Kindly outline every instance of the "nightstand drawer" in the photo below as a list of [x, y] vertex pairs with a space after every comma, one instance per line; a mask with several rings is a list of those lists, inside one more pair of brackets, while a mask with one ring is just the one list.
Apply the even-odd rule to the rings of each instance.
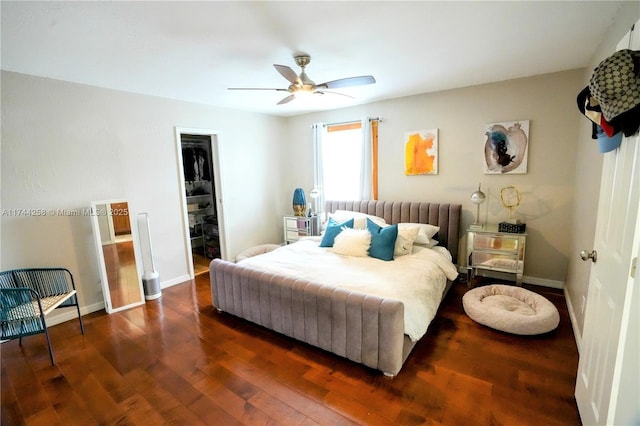
[[302, 216], [286, 216], [283, 218], [284, 232], [284, 237], [286, 244], [294, 242], [303, 237], [319, 235], [320, 231], [320, 218], [317, 216], [308, 217]]
[[309, 225], [309, 219], [306, 217], [285, 217], [284, 221], [285, 223], [285, 227], [288, 229], [306, 229]]
[[514, 237], [502, 235], [482, 234], [476, 234], [473, 240], [473, 248], [476, 250], [492, 250], [518, 253], [519, 245], [519, 237]]
[[487, 269], [497, 271], [513, 273], [522, 273], [523, 267], [523, 261], [519, 260], [516, 255], [497, 254], [489, 252], [475, 251], [472, 254], [472, 265], [477, 268]]
[[286, 229], [285, 234], [285, 239], [288, 240], [296, 240], [302, 237], [309, 236], [311, 235], [307, 230], [303, 229]]

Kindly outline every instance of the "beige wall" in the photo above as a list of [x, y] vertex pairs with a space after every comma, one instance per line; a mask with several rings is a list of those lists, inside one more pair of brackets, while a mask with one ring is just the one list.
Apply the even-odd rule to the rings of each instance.
[[[578, 70], [380, 102], [365, 106], [285, 119], [120, 92], [7, 72], [2, 72], [2, 208], [87, 208], [92, 200], [128, 198], [134, 211], [150, 212], [156, 261], [162, 282], [172, 284], [185, 278], [188, 270], [182, 223], [174, 126], [220, 130], [224, 199], [230, 259], [241, 249], [257, 243], [281, 241], [281, 215], [289, 213], [291, 194], [294, 187], [312, 188], [311, 122], [318, 121], [338, 121], [368, 116], [384, 116], [380, 131], [380, 198], [460, 202], [464, 205], [463, 227], [473, 220], [473, 208], [468, 197], [480, 181], [489, 197], [481, 216], [491, 223], [507, 217], [496, 196], [501, 186], [514, 183], [525, 195], [519, 213], [527, 222], [530, 235], [525, 273], [542, 284], [561, 285], [566, 273], [574, 163], [579, 117], [573, 106], [582, 73]], [[79, 276], [81, 301], [85, 306], [99, 306], [102, 301], [89, 218], [54, 216], [41, 218], [4, 216], [2, 220], [2, 268], [42, 265], [66, 265]], [[491, 121], [531, 119], [531, 150], [529, 156], [529, 171], [526, 175], [498, 176], [482, 174], [483, 125]], [[435, 127], [440, 129], [440, 173], [436, 176], [403, 176], [403, 131]]]
[[[306, 161], [292, 165], [287, 188], [298, 186], [311, 187], [313, 183], [312, 170], [307, 166], [312, 158], [310, 125], [314, 122], [334, 122], [379, 116], [383, 117], [379, 135], [380, 181], [379, 199], [388, 200], [424, 200], [463, 204], [463, 230], [473, 221], [475, 207], [468, 199], [480, 182], [489, 200], [482, 206], [481, 217], [484, 222], [496, 223], [506, 219], [508, 214], [499, 201], [499, 192], [502, 187], [513, 183], [524, 196], [516, 215], [527, 223], [528, 239], [525, 272], [529, 282], [553, 286], [562, 286], [566, 276], [570, 242], [574, 184], [577, 150], [596, 150], [595, 142], [578, 145], [579, 113], [576, 107], [575, 98], [582, 83], [583, 69], [389, 100], [348, 109], [303, 115], [289, 119], [289, 152]], [[483, 167], [484, 128], [488, 122], [530, 120], [530, 140], [527, 175], [484, 175]], [[439, 174], [434, 176], [404, 176], [404, 131], [439, 128]]]
[[[175, 133], [175, 127], [210, 129], [220, 131], [222, 183], [230, 257], [250, 245], [279, 239], [277, 201], [271, 194], [272, 188], [280, 186], [281, 177], [279, 147], [285, 134], [285, 120], [280, 118], [110, 90], [2, 71], [2, 111], [1, 209], [79, 209], [88, 207], [93, 200], [124, 198], [129, 200], [133, 215], [143, 211], [149, 213], [156, 266], [163, 284], [175, 284], [188, 278], [187, 250], [184, 237]], [[3, 215], [1, 219], [1, 269], [35, 266], [65, 266], [73, 272], [78, 282], [80, 302], [85, 312], [102, 308], [102, 297], [90, 218], [49, 214], [44, 217], [15, 216]]]

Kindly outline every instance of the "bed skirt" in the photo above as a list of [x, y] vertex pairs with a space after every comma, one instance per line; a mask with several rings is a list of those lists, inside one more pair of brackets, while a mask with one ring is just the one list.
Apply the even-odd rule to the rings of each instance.
[[404, 333], [404, 305], [399, 301], [331, 287], [309, 281], [287, 277], [257, 270], [215, 258], [210, 264], [210, 276], [213, 306], [218, 310], [240, 317], [272, 330], [383, 372], [386, 376], [396, 376], [415, 344]]

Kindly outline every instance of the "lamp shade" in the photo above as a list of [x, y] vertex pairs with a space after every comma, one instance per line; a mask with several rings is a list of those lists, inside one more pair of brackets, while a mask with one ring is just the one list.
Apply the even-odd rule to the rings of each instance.
[[472, 203], [477, 204], [481, 204], [486, 200], [486, 196], [482, 191], [478, 190], [474, 191], [471, 195], [471, 199]]
[[479, 184], [478, 189], [472, 193], [470, 198], [472, 203], [476, 204], [476, 218], [474, 223], [475, 225], [479, 225], [480, 204], [481, 204], [486, 200], [486, 196], [481, 190], [481, 184]]

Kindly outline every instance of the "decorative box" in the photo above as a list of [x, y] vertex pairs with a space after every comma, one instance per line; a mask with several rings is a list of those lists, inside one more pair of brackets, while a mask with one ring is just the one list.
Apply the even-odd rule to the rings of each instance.
[[525, 233], [526, 231], [526, 224], [522, 223], [517, 223], [517, 224], [506, 222], [500, 222], [498, 225], [498, 231], [500, 232], [517, 233]]

